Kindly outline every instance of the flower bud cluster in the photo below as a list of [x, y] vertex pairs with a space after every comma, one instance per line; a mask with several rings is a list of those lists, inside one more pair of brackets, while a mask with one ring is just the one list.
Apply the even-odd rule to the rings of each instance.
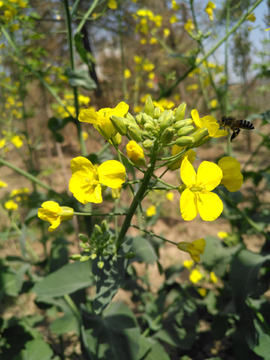
[[[100, 226], [96, 224], [90, 238], [80, 233], [79, 238], [81, 241], [79, 245], [83, 250], [83, 255], [79, 254], [71, 255], [69, 259], [80, 261], [86, 261], [90, 259], [94, 260], [98, 257], [101, 258], [113, 255], [116, 253], [116, 249], [115, 244], [116, 237], [110, 232], [106, 221], [104, 220]], [[102, 260], [98, 262], [98, 267], [102, 268], [104, 264]]]

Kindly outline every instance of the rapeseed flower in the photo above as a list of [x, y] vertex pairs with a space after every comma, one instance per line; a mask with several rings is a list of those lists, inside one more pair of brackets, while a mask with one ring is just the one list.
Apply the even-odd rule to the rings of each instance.
[[[172, 170], [172, 171], [180, 168], [181, 165], [183, 160], [186, 156], [188, 156], [188, 160], [192, 165], [195, 160], [196, 153], [195, 151], [190, 149], [183, 155], [180, 158], [177, 162], [173, 162], [167, 166]], [[181, 147], [177, 145], [173, 145], [172, 150], [172, 156], [176, 155], [184, 149], [184, 147]]]
[[256, 20], [256, 18], [254, 14], [255, 13], [252, 13], [248, 15], [246, 19], [247, 20], [253, 22], [257, 21]]
[[200, 118], [199, 115], [198, 111], [195, 109], [191, 111], [191, 115], [193, 120], [197, 127], [198, 128], [202, 128], [206, 127], [208, 130], [210, 138], [211, 137], [217, 138], [228, 135], [228, 132], [225, 130], [219, 130], [219, 125], [214, 117], [210, 115]]
[[189, 277], [189, 278], [192, 283], [198, 283], [203, 277], [203, 275], [198, 271], [200, 270], [195, 269], [193, 270], [192, 271]]
[[197, 215], [199, 213], [202, 219], [206, 221], [213, 221], [220, 215], [223, 210], [223, 204], [219, 197], [211, 191], [220, 184], [223, 175], [220, 167], [213, 163], [207, 161], [203, 161], [198, 168], [197, 175], [192, 165], [188, 160], [187, 155], [183, 161], [180, 169], [180, 173], [182, 180], [186, 187], [184, 191], [182, 192], [180, 200], [180, 208], [183, 219], [187, 221], [193, 220]]
[[102, 191], [108, 186], [111, 188], [116, 189], [120, 187], [125, 180], [126, 171], [124, 166], [120, 162], [113, 160], [106, 161], [99, 166], [94, 165], [86, 158], [80, 156], [71, 160], [71, 166], [72, 176], [69, 183], [69, 189], [75, 198], [80, 202], [84, 204], [89, 202], [100, 203], [102, 202]]
[[64, 206], [60, 206], [59, 204], [53, 201], [46, 201], [40, 206], [43, 207], [38, 209], [38, 217], [44, 221], [48, 221], [51, 225], [48, 230], [51, 232], [55, 230], [60, 224], [62, 221], [66, 221], [72, 219], [74, 214], [74, 210], [72, 208]]
[[214, 272], [210, 272], [210, 279], [215, 285], [218, 281], [218, 278], [215, 274]]
[[221, 231], [217, 233], [217, 235], [220, 239], [224, 239], [228, 237], [229, 235], [227, 232]]
[[138, 145], [135, 141], [131, 140], [126, 146], [126, 149], [128, 157], [136, 164], [140, 165], [138, 166], [143, 166], [146, 164], [143, 150], [140, 145]]
[[18, 206], [18, 204], [17, 204], [12, 200], [10, 200], [4, 203], [4, 207], [8, 210], [17, 210]]
[[195, 26], [191, 19], [190, 19], [185, 23], [184, 27], [187, 32], [190, 32], [195, 29]]
[[205, 297], [207, 293], [207, 290], [204, 288], [201, 288], [197, 289], [198, 293], [203, 297]]
[[7, 187], [8, 186], [6, 182], [5, 184], [5, 182], [0, 180], [0, 188], [3, 187]]
[[210, 22], [211, 21], [213, 21], [214, 17], [213, 10], [214, 8], [215, 10], [216, 6], [213, 2], [209, 1], [207, 4], [206, 9], [205, 7], [205, 12], [208, 14]]
[[148, 207], [146, 211], [146, 213], [147, 217], [151, 217], [155, 215], [156, 213], [156, 208], [153, 204], [152, 206]]
[[115, 136], [117, 132], [110, 121], [110, 117], [113, 115], [120, 117], [124, 117], [124, 115], [128, 112], [129, 106], [125, 102], [121, 102], [114, 108], [105, 108], [101, 109], [97, 112], [92, 109], [86, 109], [80, 112], [78, 119], [81, 122], [85, 122], [93, 124], [93, 125], [106, 140], [110, 140], [114, 136]]
[[179, 242], [177, 246], [180, 250], [184, 251], [189, 253], [191, 257], [194, 262], [199, 262], [200, 260], [200, 259], [199, 255], [204, 253], [204, 249], [206, 244], [205, 239], [201, 238], [190, 243], [191, 242]]
[[174, 193], [170, 192], [169, 191], [166, 195], [166, 197], [169, 201], [173, 201], [174, 197]]
[[188, 269], [189, 269], [193, 266], [194, 262], [193, 260], [187, 260], [183, 261], [183, 266]]
[[239, 190], [243, 183], [243, 176], [240, 171], [241, 170], [241, 166], [239, 162], [235, 159], [229, 156], [228, 157], [224, 157], [219, 160], [218, 165], [221, 169], [223, 173], [223, 177], [220, 184], [225, 186], [229, 192], [234, 192], [238, 190]]

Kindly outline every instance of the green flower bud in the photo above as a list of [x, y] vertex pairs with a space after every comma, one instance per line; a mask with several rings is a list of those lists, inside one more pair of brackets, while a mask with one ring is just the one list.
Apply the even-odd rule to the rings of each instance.
[[98, 254], [94, 253], [90, 255], [90, 257], [93, 261], [97, 256], [97, 255]]
[[142, 121], [145, 125], [145, 123], [149, 123], [154, 124], [154, 122], [153, 118], [145, 113], [143, 113], [142, 117]]
[[77, 261], [81, 259], [81, 255], [79, 254], [75, 254], [70, 256], [69, 257], [70, 260], [74, 260]]
[[200, 141], [195, 143], [193, 147], [199, 147], [203, 145], [209, 140], [209, 136], [207, 136], [202, 140]]
[[110, 238], [110, 233], [111, 232], [108, 231], [104, 232], [103, 236], [104, 240], [104, 241], [108, 241]]
[[98, 268], [102, 269], [104, 266], [104, 262], [103, 261], [99, 261], [97, 264]]
[[92, 250], [90, 248], [86, 248], [85, 250], [84, 248], [84, 252], [90, 252]]
[[145, 130], [152, 132], [152, 131], [156, 129], [155, 125], [150, 123], [146, 123], [144, 126]]
[[153, 118], [155, 119], [159, 119], [159, 118], [161, 115], [161, 109], [158, 107], [157, 106], [154, 110]]
[[176, 122], [173, 127], [175, 128], [173, 129], [179, 130], [183, 127], [188, 125], [192, 125], [193, 124], [193, 120], [191, 119], [187, 119], [185, 120], [181, 120]]
[[141, 139], [141, 134], [140, 130], [136, 127], [131, 125], [130, 127], [129, 125], [129, 134], [132, 140], [137, 141], [135, 142], [140, 142], [142, 138]]
[[126, 119], [127, 119], [137, 125], [135, 118], [128, 112], [126, 115]]
[[136, 255], [136, 253], [132, 252], [128, 252], [130, 253], [125, 254], [125, 258], [127, 259], [131, 259], [135, 257]]
[[186, 126], [180, 129], [177, 134], [180, 138], [180, 136], [185, 136], [189, 134], [190, 132], [194, 130], [194, 127], [190, 125]]
[[87, 249], [88, 245], [82, 242], [80, 242], [79, 245], [80, 247], [85, 249], [86, 247]]
[[179, 105], [179, 106], [176, 110], [174, 114], [176, 121], [183, 120], [185, 115], [186, 107], [186, 103], [183, 102], [183, 103]]
[[145, 149], [150, 149], [154, 146], [154, 142], [152, 140], [148, 139], [144, 141], [143, 144], [142, 144]]
[[125, 120], [124, 118], [118, 117], [114, 115], [113, 114], [110, 118], [111, 121], [115, 129], [122, 135], [126, 135], [127, 131], [126, 127]]
[[167, 115], [164, 117], [160, 123], [160, 131], [164, 131], [167, 127], [169, 127], [174, 123], [175, 119], [173, 115], [173, 113], [171, 109], [170, 111], [168, 111]]
[[145, 102], [144, 112], [152, 117], [153, 117], [154, 111], [154, 105], [152, 100], [150, 96], [148, 96]]
[[85, 243], [88, 242], [88, 237], [87, 236], [83, 234], [79, 234], [78, 236], [81, 241]]
[[95, 224], [94, 231], [94, 233], [96, 237], [101, 234], [103, 234], [103, 233], [99, 225]]
[[88, 261], [90, 257], [91, 256], [83, 256], [80, 258], [80, 262]]
[[101, 229], [103, 232], [103, 233], [107, 231], [108, 230], [108, 226], [106, 220], [103, 220], [101, 224]]
[[196, 144], [197, 143], [203, 140], [205, 136], [208, 136], [209, 134], [209, 132], [207, 128], [205, 127], [203, 128], [202, 128], [193, 133], [192, 136], [194, 139]]
[[142, 117], [142, 116], [140, 113], [138, 116], [137, 114], [135, 118], [138, 124], [143, 124]]
[[174, 129], [171, 127], [169, 127], [165, 129], [162, 134], [160, 140], [161, 138], [161, 142], [165, 145], [166, 145], [171, 142], [174, 136]]
[[194, 144], [195, 140], [190, 136], [183, 136], [178, 139], [177, 139], [175, 143], [176, 143], [176, 145], [181, 147], [192, 146]]

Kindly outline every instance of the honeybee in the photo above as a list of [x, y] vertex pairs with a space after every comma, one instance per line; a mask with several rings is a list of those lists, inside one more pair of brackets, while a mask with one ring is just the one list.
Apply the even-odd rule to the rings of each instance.
[[241, 130], [241, 129], [250, 130], [254, 129], [254, 125], [250, 122], [246, 120], [241, 120], [243, 119], [236, 120], [236, 118], [229, 116], [227, 117], [223, 116], [222, 115], [221, 120], [218, 121], [220, 125], [220, 127], [224, 127], [224, 131], [226, 127], [231, 129], [233, 132], [230, 140], [232, 143], [232, 140], [238, 136]]

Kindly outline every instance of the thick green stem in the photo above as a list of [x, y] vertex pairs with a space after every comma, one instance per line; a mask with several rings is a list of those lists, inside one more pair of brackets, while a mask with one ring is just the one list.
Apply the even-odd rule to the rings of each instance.
[[144, 177], [142, 181], [142, 183], [131, 204], [128, 212], [119, 234], [116, 242], [116, 246], [117, 250], [119, 249], [130, 226], [131, 220], [144, 195], [145, 191], [146, 191], [154, 170], [157, 156], [158, 143], [156, 142], [154, 146], [152, 154], [150, 159], [150, 163], [147, 170], [144, 175]]
[[[228, 94], [228, 50], [228, 37], [225, 42], [225, 76], [226, 80], [225, 89], [225, 105], [224, 103], [225, 116], [228, 116], [228, 103], [229, 99]], [[229, 30], [230, 18], [230, 3], [231, 2], [227, 1], [226, 8], [226, 34], [227, 34]], [[227, 153], [230, 157], [232, 154], [232, 149], [230, 139], [230, 134], [228, 134], [227, 141]]]

